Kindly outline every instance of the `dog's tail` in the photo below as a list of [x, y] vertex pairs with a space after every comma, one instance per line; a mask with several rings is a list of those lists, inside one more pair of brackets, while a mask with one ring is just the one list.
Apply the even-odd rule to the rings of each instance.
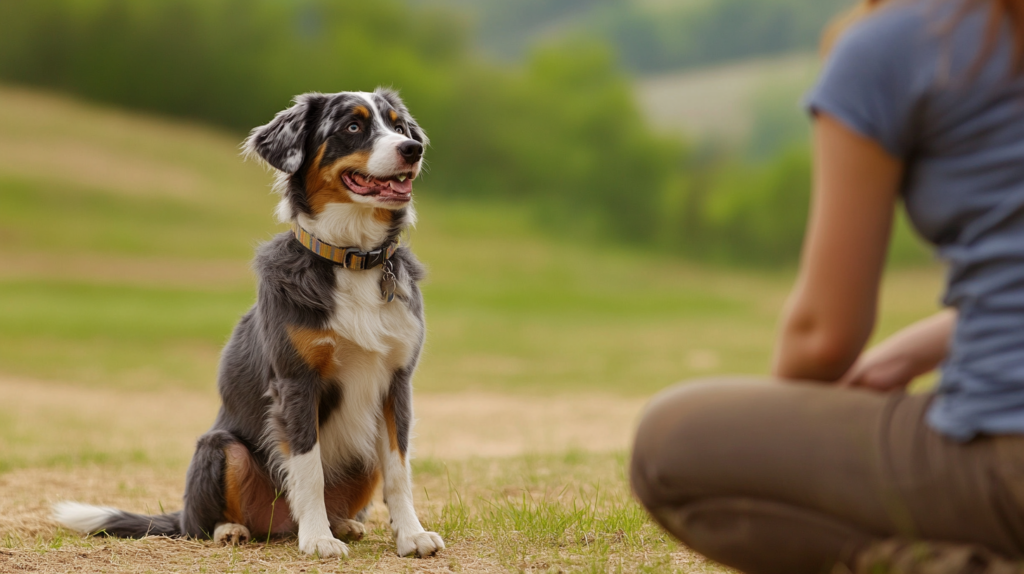
[[182, 535], [181, 518], [181, 511], [157, 515], [144, 515], [131, 513], [108, 507], [101, 507], [72, 502], [61, 502], [53, 506], [53, 518], [65, 527], [82, 533], [127, 538], [138, 538], [161, 535], [175, 537]]

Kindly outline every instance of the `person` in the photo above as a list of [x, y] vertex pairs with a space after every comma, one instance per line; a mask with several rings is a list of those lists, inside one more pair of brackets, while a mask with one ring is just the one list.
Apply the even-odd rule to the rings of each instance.
[[[691, 382], [666, 390], [652, 401], [639, 424], [629, 471], [634, 492], [656, 521], [685, 544], [709, 558], [750, 574], [792, 574], [832, 572], [975, 573], [1024, 572], [1019, 563], [1024, 557], [1024, 0], [890, 0], [861, 6], [866, 15], [839, 35], [819, 80], [805, 101], [813, 119], [814, 174], [811, 212], [797, 282], [785, 309], [770, 381], [736, 378]], [[917, 231], [933, 245], [949, 267], [942, 311], [862, 353], [874, 327], [879, 289], [894, 212], [900, 199]], [[906, 393], [908, 382], [942, 364], [941, 378], [934, 393]]]

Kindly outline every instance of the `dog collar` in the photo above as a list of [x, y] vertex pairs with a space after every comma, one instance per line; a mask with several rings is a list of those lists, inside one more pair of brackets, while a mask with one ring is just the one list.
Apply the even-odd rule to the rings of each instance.
[[398, 240], [390, 240], [378, 249], [366, 252], [362, 251], [355, 247], [338, 247], [325, 243], [305, 230], [297, 223], [293, 223], [292, 230], [294, 236], [302, 246], [320, 257], [328, 260], [347, 269], [355, 269], [368, 270], [385, 264], [392, 258], [398, 246]]

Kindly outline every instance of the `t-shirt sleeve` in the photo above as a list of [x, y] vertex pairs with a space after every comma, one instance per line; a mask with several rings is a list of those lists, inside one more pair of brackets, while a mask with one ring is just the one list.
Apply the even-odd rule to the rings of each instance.
[[834, 48], [815, 87], [804, 98], [805, 107], [813, 114], [825, 113], [834, 117], [850, 129], [878, 143], [892, 155], [901, 158], [907, 157], [913, 146], [915, 116], [926, 91], [932, 68], [928, 60], [931, 53], [927, 46], [928, 23], [925, 15], [909, 8], [891, 8], [882, 10], [846, 31]]

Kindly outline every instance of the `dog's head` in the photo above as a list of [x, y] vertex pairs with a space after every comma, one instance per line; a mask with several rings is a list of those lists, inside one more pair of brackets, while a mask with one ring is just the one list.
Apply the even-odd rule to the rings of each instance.
[[357, 203], [390, 210], [402, 209], [411, 201], [412, 181], [420, 174], [427, 138], [396, 93], [378, 88], [375, 92], [344, 92], [333, 94], [308, 93], [295, 98], [295, 105], [281, 112], [269, 123], [253, 130], [243, 146], [247, 154], [257, 156], [281, 172], [282, 191], [292, 213], [316, 217], [333, 203]]

